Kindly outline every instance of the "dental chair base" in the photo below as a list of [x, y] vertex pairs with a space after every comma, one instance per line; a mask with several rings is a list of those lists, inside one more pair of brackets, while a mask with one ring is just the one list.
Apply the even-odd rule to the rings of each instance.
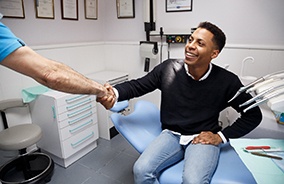
[[[111, 114], [111, 119], [115, 127], [120, 134], [141, 154], [144, 150], [153, 139], [160, 134], [161, 130], [160, 115], [159, 109], [153, 104], [149, 102], [145, 101], [138, 101], [135, 105], [134, 111], [130, 114], [126, 116], [117, 113]], [[211, 183], [214, 184], [242, 183], [247, 183], [252, 184], [257, 183], [251, 173], [244, 164], [239, 157], [232, 146], [228, 143], [222, 145], [218, 166], [213, 176]], [[173, 184], [182, 183], [182, 177], [183, 167], [184, 161], [183, 160], [178, 163], [168, 168], [162, 172], [159, 178], [159, 182], [162, 184]]]

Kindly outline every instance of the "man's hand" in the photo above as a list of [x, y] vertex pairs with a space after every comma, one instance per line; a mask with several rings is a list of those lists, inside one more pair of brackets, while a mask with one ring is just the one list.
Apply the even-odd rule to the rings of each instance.
[[213, 134], [212, 132], [208, 131], [204, 131], [202, 132], [192, 140], [192, 144], [199, 144], [197, 143], [206, 144], [219, 145], [222, 141], [221, 137], [217, 134]]
[[96, 96], [98, 97], [96, 98], [100, 98], [108, 95], [108, 91], [103, 85], [100, 89], [98, 86], [98, 92]]
[[106, 95], [102, 97], [97, 97], [96, 101], [101, 103], [106, 109], [108, 109], [112, 108], [114, 104], [116, 101], [116, 97], [112, 87], [110, 84], [106, 83], [104, 86], [107, 90], [108, 91], [107, 95]]

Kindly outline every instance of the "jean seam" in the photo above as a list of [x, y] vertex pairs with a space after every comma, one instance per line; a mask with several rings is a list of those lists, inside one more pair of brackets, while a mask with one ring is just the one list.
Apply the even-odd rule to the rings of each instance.
[[[217, 165], [216, 165], [214, 170], [212, 173], [211, 171], [211, 175], [209, 174], [211, 170], [212, 171], [213, 165], [214, 162], [212, 161], [215, 159], [211, 159], [210, 168], [208, 171], [205, 176], [206, 178], [204, 179], [207, 179], [203, 182], [207, 182], [210, 183], [210, 181], [212, 178], [213, 174], [215, 170], [217, 167]], [[216, 156], [215, 154], [214, 156]]]
[[183, 159], [182, 157], [180, 160], [179, 160], [164, 168], [159, 171], [156, 170], [161, 166], [161, 165], [169, 160], [175, 155], [179, 153], [182, 149], [180, 149], [178, 150], [169, 156], [166, 160], [161, 160], [163, 161], [158, 164], [158, 167], [155, 168], [155, 176], [157, 176], [160, 172], [173, 165], [176, 163], [177, 163]]

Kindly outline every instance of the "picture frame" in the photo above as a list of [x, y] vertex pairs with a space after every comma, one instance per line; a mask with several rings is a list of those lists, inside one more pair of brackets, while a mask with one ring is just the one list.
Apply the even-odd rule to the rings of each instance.
[[85, 9], [84, 7], [85, 11], [85, 17], [86, 19], [90, 19], [97, 20], [98, 18], [98, 0], [85, 0]]
[[62, 19], [73, 20], [78, 20], [78, 0], [61, 0], [61, 11]]
[[24, 19], [25, 18], [25, 14], [23, 0], [12, 0], [14, 1], [6, 0], [0, 0], [0, 11], [3, 15], [3, 17], [8, 18], [20, 18]]
[[135, 1], [133, 0], [116, 0], [117, 8], [117, 16], [119, 19], [122, 18], [135, 18]]
[[166, 0], [166, 12], [179, 12], [188, 11], [192, 11], [192, 0]]
[[36, 18], [53, 19], [54, 19], [54, 0], [33, 0], [35, 1], [36, 17]]

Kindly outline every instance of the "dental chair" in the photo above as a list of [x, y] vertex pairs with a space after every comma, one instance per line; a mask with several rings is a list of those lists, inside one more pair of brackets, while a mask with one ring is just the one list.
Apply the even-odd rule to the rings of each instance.
[[[142, 153], [148, 145], [155, 137], [159, 135], [162, 130], [160, 120], [160, 111], [155, 105], [150, 102], [146, 101], [138, 101], [135, 105], [134, 110], [132, 113], [126, 116], [118, 113], [113, 113], [110, 117], [115, 127], [120, 134], [140, 153]], [[213, 176], [211, 183], [214, 184], [226, 184], [230, 183], [239, 184], [252, 184], [257, 183], [251, 173], [243, 163], [237, 154], [232, 146], [228, 143], [222, 145], [220, 155], [218, 166]], [[182, 183], [182, 176], [184, 160], [181, 161], [164, 170], [161, 174], [158, 181], [162, 184], [177, 184]]]
[[9, 100], [4, 100], [0, 101], [0, 110], [4, 127], [4, 129], [0, 133], [0, 150], [9, 151], [19, 151], [19, 156], [9, 161], [3, 165], [0, 169], [0, 183], [5, 184], [39, 184], [49, 182], [53, 173], [54, 163], [52, 159], [47, 155], [43, 153], [38, 152], [28, 153], [27, 148], [37, 143], [40, 139], [42, 135], [41, 128], [34, 124], [22, 124], [8, 127], [6, 112], [12, 108], [25, 107], [25, 105], [21, 99], [11, 99]]

